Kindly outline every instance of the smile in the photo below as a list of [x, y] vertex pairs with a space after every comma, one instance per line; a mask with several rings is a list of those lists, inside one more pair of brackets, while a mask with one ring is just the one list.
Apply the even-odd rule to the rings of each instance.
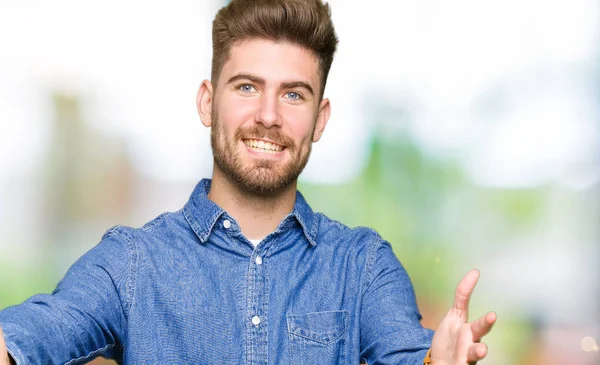
[[266, 153], [273, 154], [283, 151], [284, 147], [275, 143], [257, 139], [243, 139], [244, 144], [252, 150], [256, 152]]

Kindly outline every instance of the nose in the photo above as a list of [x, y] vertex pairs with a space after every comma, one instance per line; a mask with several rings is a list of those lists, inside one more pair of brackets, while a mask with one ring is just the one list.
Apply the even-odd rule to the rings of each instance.
[[267, 128], [280, 125], [279, 110], [278, 111], [279, 106], [278, 99], [276, 95], [270, 95], [266, 93], [261, 96], [260, 100], [258, 112], [256, 118], [256, 122], [263, 124]]

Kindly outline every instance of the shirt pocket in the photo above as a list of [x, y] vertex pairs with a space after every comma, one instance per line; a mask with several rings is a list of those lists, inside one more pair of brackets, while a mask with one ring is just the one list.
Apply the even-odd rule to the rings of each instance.
[[344, 310], [336, 311], [317, 312], [302, 314], [291, 314], [287, 315], [287, 322], [289, 339], [290, 359], [290, 365], [297, 365], [310, 363], [325, 364], [345, 364], [346, 350], [346, 333], [348, 318], [348, 312]]

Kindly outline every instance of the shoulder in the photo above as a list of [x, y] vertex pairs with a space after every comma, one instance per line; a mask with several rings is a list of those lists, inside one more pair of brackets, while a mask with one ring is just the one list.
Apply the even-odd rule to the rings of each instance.
[[102, 241], [107, 241], [116, 240], [134, 245], [154, 239], [168, 239], [170, 236], [175, 235], [189, 228], [181, 210], [174, 212], [166, 212], [159, 215], [137, 228], [121, 225], [114, 226], [106, 231], [102, 237]]
[[318, 239], [319, 243], [326, 242], [351, 246], [359, 248], [366, 248], [375, 244], [385, 242], [378, 232], [371, 228], [362, 226], [354, 227], [350, 227], [321, 213], [316, 213], [318, 223], [319, 227], [318, 232]]

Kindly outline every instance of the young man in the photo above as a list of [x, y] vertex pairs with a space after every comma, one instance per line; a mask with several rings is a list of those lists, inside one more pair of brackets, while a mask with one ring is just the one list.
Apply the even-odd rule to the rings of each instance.
[[0, 320], [7, 346], [0, 342], [0, 358], [7, 364], [10, 356], [19, 364], [80, 364], [100, 355], [128, 364], [359, 364], [408, 364], [467, 365], [484, 358], [488, 349], [479, 341], [496, 321], [492, 312], [474, 322], [467, 323], [468, 300], [478, 278], [478, 271], [468, 273], [457, 288], [454, 306], [443, 320], [435, 334], [422, 327], [410, 279], [387, 243], [375, 232], [366, 228], [351, 229], [312, 211], [296, 188], [297, 178], [307, 162], [312, 144], [320, 139], [330, 115], [330, 102], [322, 96], [337, 41], [327, 5], [318, 0], [233, 0], [216, 15], [213, 25], [213, 59], [211, 81], [205, 80], [198, 91], [197, 104], [202, 123], [211, 129], [211, 142], [215, 161], [212, 180], [201, 180], [183, 210], [162, 215], [138, 230], [119, 226], [108, 231], [97, 246], [80, 258], [70, 269], [52, 295], [38, 295], [17, 306], [0, 311]]

